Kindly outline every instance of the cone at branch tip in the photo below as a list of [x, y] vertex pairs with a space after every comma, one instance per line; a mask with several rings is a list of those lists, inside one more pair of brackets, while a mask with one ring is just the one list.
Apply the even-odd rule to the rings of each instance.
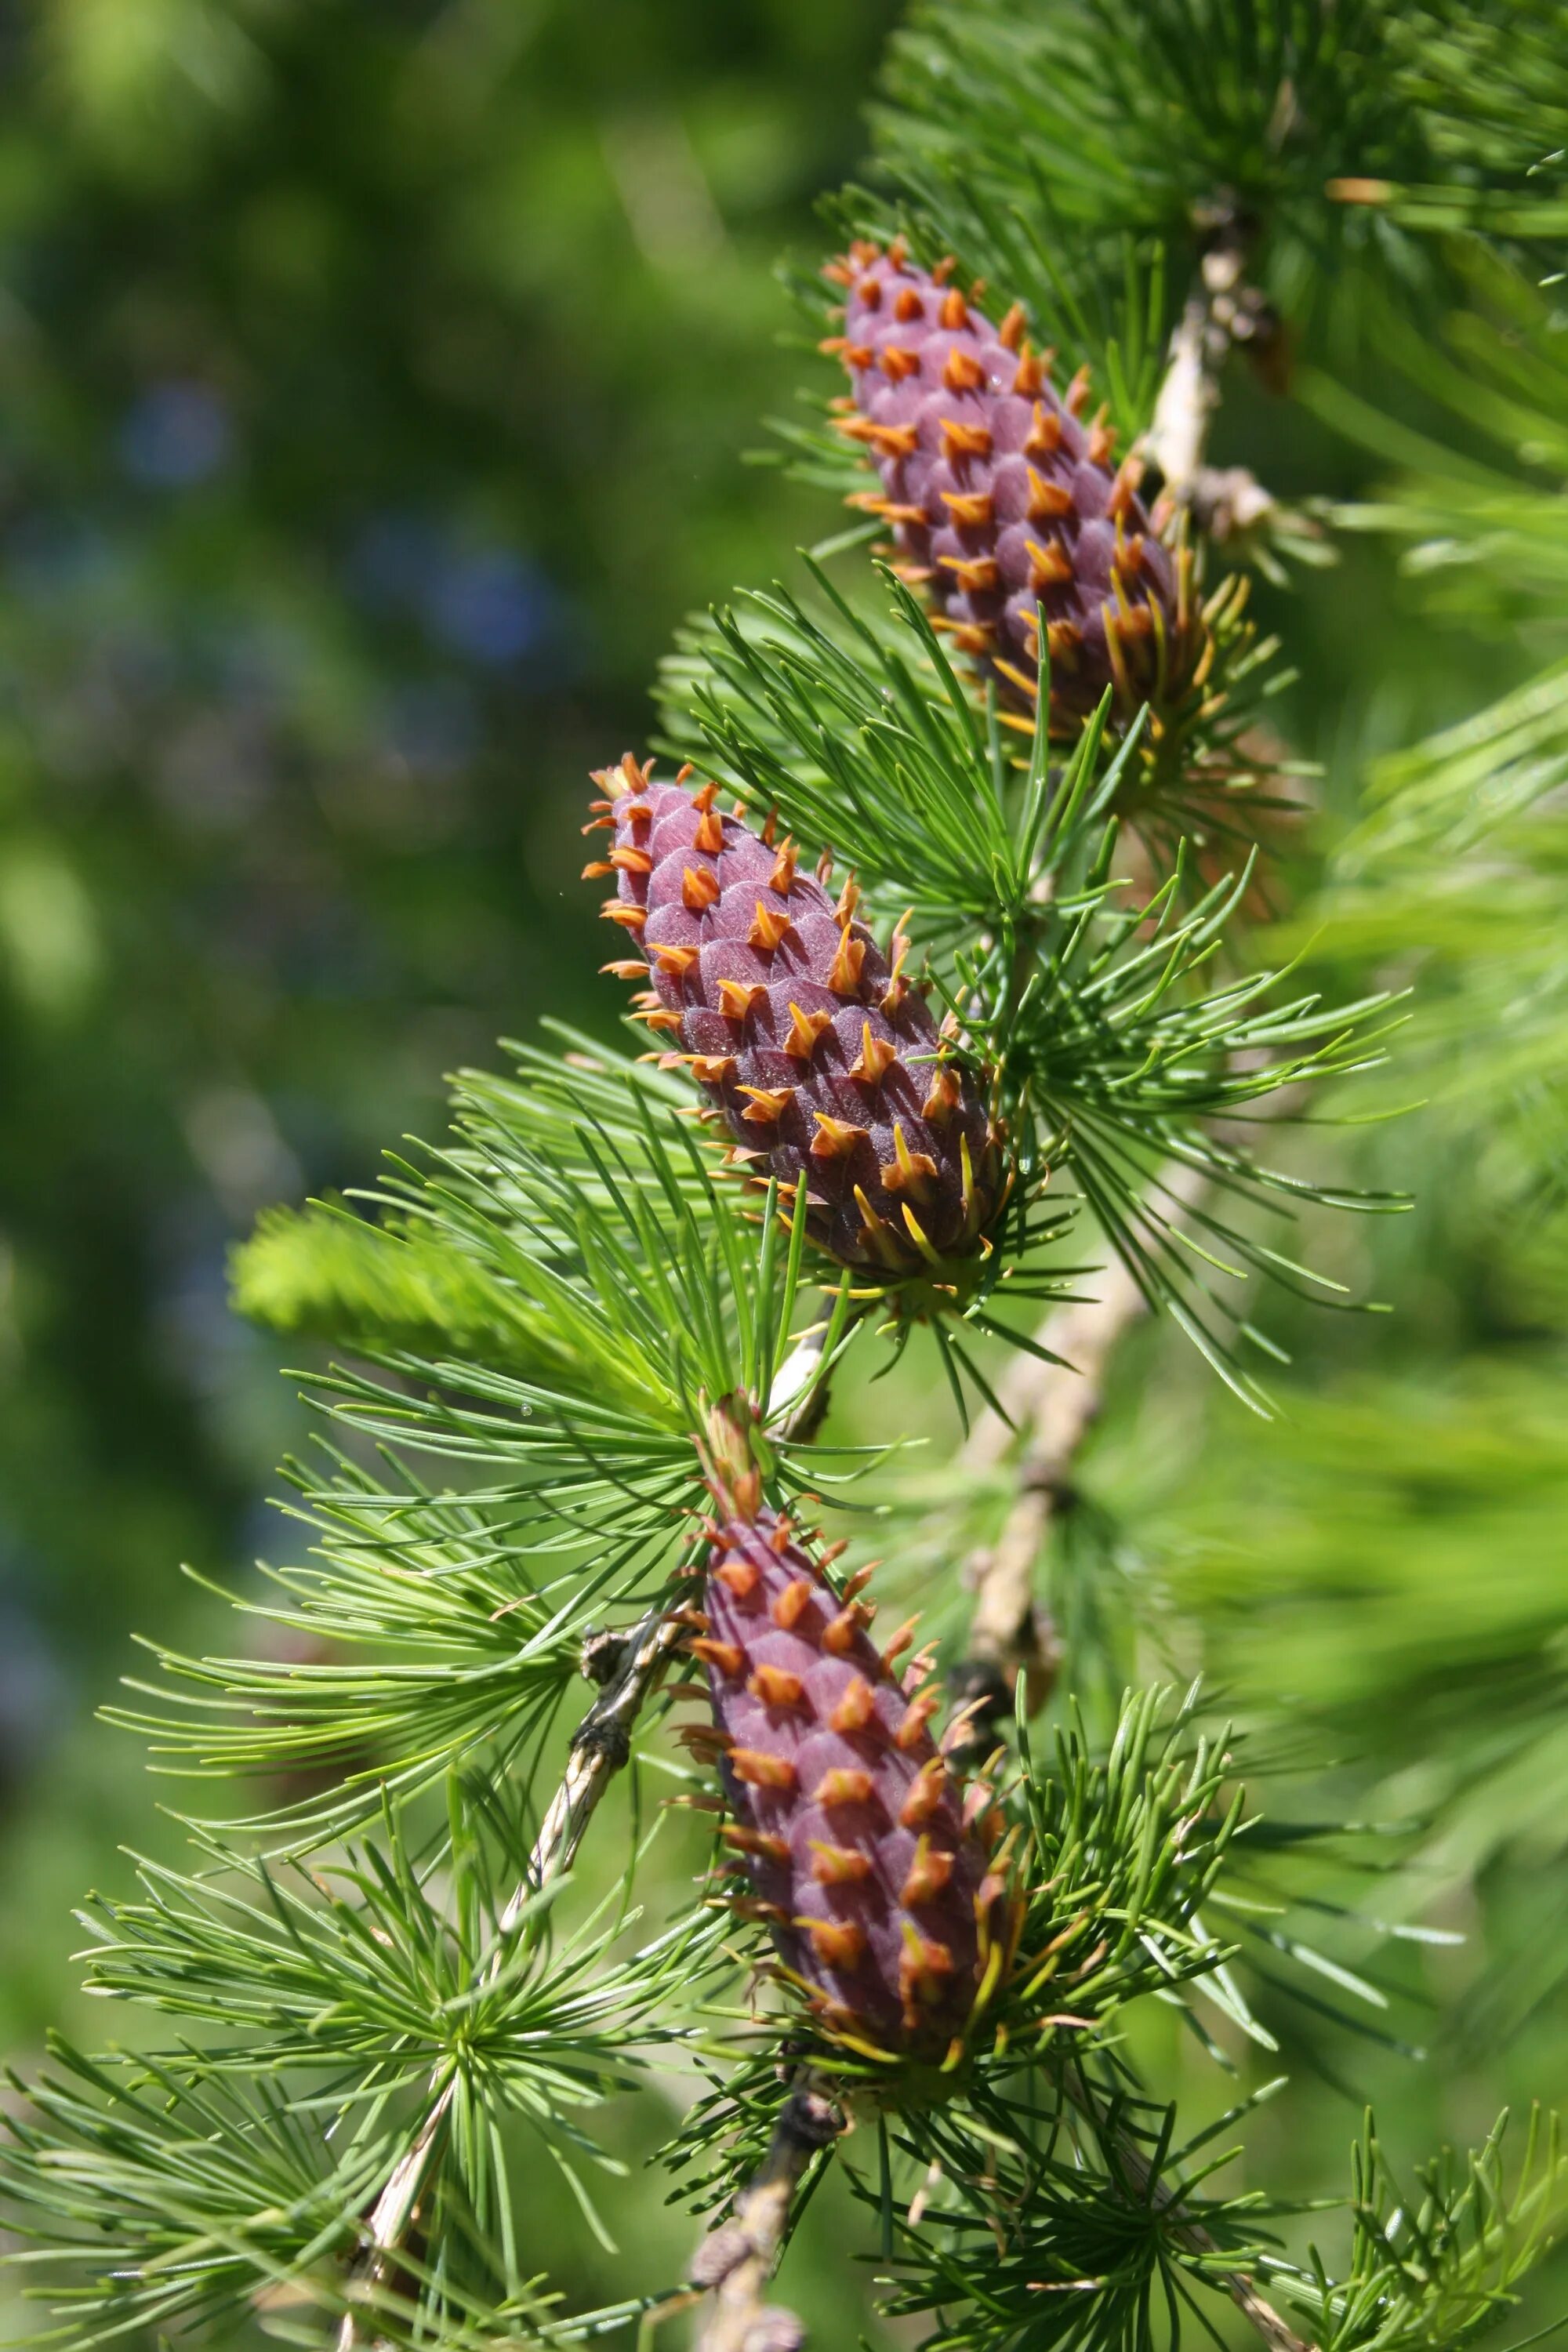
[[849, 375], [852, 395], [836, 424], [878, 471], [881, 489], [854, 500], [890, 524], [901, 576], [922, 588], [938, 625], [999, 683], [1004, 700], [1032, 714], [1043, 626], [1049, 640], [1052, 728], [1068, 730], [1097, 707], [1108, 685], [1127, 718], [1146, 699], [1158, 703], [1184, 690], [1202, 652], [1205, 634], [1173, 554], [1161, 542], [1139, 498], [1142, 461], [1116, 454], [1116, 435], [1084, 369], [1058, 392], [1052, 376], [1053, 353], [1033, 350], [1017, 304], [996, 325], [938, 268], [921, 270], [901, 248], [859, 241], [824, 272], [845, 293], [844, 334], [829, 340]]

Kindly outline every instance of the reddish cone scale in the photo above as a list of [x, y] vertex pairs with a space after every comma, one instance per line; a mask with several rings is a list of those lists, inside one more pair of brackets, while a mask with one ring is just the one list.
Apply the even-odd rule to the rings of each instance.
[[[880, 1655], [868, 1635], [866, 1605], [841, 1600], [793, 1538], [787, 1522], [763, 1507], [752, 1520], [734, 1516], [716, 1532], [704, 1600], [709, 1630], [691, 1643], [705, 1664], [718, 1733], [714, 1743], [734, 1820], [723, 1834], [743, 1865], [752, 1891], [743, 1907], [770, 1923], [781, 1955], [829, 2028], [889, 2048], [944, 2053], [967, 2021], [1004, 1909], [1004, 1878], [992, 1871], [981, 1830], [964, 1824], [965, 1801], [927, 1728], [933, 1701], [906, 1694], [891, 1669], [899, 1637]], [[984, 1787], [968, 1800], [971, 1811], [984, 1803]]]
[[967, 1074], [943, 1058], [930, 1009], [901, 971], [909, 942], [896, 935], [891, 969], [866, 927], [855, 920], [852, 881], [835, 903], [819, 882], [798, 871], [794, 845], [771, 842], [715, 807], [716, 785], [689, 795], [679, 783], [656, 782], [630, 756], [595, 777], [607, 792], [600, 822], [614, 832], [614, 846], [585, 873], [617, 876], [617, 894], [604, 908], [637, 954], [606, 969], [654, 982], [639, 1016], [671, 1043], [670, 1059], [686, 1063], [728, 1125], [738, 1156], [762, 1179], [776, 1175], [787, 1203], [804, 1182], [811, 1235], [842, 1263], [899, 1274], [931, 1266], [979, 1247], [1005, 1194], [995, 1132]]
[[1182, 616], [1176, 569], [1136, 495], [1140, 461], [1113, 462], [1114, 433], [1100, 415], [1083, 422], [1090, 393], [1083, 373], [1059, 396], [1050, 380], [1048, 358], [1029, 350], [1016, 308], [995, 328], [956, 287], [908, 263], [899, 244], [886, 251], [862, 241], [825, 273], [846, 289], [845, 332], [824, 346], [842, 356], [854, 389], [839, 428], [862, 446], [880, 474], [883, 492], [856, 501], [892, 523], [904, 579], [921, 587], [954, 645], [987, 665], [1014, 700], [1035, 699], [1041, 617], [1050, 641], [1052, 719], [1083, 717], [1113, 684], [1124, 709], [1186, 682], [1197, 647]]

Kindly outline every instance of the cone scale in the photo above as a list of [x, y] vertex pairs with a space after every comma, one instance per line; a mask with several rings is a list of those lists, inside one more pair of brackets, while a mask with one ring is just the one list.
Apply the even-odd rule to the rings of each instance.
[[616, 893], [603, 908], [636, 952], [606, 967], [624, 977], [652, 980], [637, 1015], [669, 1042], [667, 1059], [686, 1065], [729, 1129], [734, 1156], [760, 1181], [776, 1177], [789, 1215], [804, 1195], [811, 1236], [842, 1264], [897, 1276], [941, 1269], [981, 1248], [1006, 1194], [997, 1132], [969, 1074], [947, 1056], [924, 997], [901, 971], [909, 942], [895, 933], [890, 961], [856, 915], [852, 880], [835, 902], [820, 881], [799, 870], [796, 849], [716, 809], [717, 787], [657, 782], [630, 757], [595, 776], [605, 792], [597, 823], [614, 834], [613, 845], [585, 873], [616, 876]]
[[936, 1747], [929, 1725], [936, 1702], [906, 1690], [893, 1672], [911, 1629], [879, 1654], [867, 1631], [872, 1610], [835, 1591], [779, 1516], [763, 1507], [751, 1518], [734, 1515], [715, 1528], [705, 1594], [707, 1630], [690, 1644], [706, 1667], [716, 1730], [694, 1738], [716, 1754], [732, 1819], [722, 1833], [749, 1885], [739, 1908], [768, 1923], [784, 1963], [826, 2028], [888, 2050], [942, 2055], [961, 2037], [983, 1981], [1000, 1973], [993, 1944], [1005, 1913], [1005, 1881], [990, 1861], [988, 1840], [997, 1826], [983, 1782], [964, 1795]]
[[1115, 462], [1115, 436], [1102, 412], [1085, 421], [1091, 394], [1086, 371], [1058, 394], [1046, 356], [1029, 350], [1016, 308], [995, 327], [943, 274], [914, 268], [898, 242], [887, 250], [862, 241], [825, 273], [845, 289], [844, 331], [823, 346], [841, 357], [853, 386], [837, 423], [876, 466], [882, 489], [854, 500], [891, 525], [902, 578], [923, 592], [940, 628], [999, 681], [1005, 699], [1031, 707], [1037, 698], [1040, 630], [1046, 631], [1051, 665], [1051, 723], [1068, 724], [1094, 710], [1109, 685], [1129, 715], [1143, 698], [1163, 699], [1188, 682], [1199, 647], [1183, 566], [1157, 538], [1137, 493], [1140, 461]]

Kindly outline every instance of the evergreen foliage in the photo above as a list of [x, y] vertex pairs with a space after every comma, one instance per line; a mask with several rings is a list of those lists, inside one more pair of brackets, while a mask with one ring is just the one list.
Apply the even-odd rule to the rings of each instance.
[[[949, 248], [1026, 312], [1033, 335], [1084, 357], [1127, 431], [1152, 429], [1162, 526], [1208, 570], [1204, 697], [1168, 738], [1110, 697], [1074, 736], [1007, 723], [988, 684], [952, 656], [910, 584], [873, 569], [853, 530], [796, 588], [752, 595], [687, 631], [664, 677], [668, 743], [750, 814], [848, 863], [984, 1096], [1014, 1181], [973, 1273], [939, 1258], [913, 1284], [862, 1280], [814, 1244], [797, 1198], [757, 1181], [709, 1120], [679, 1065], [563, 1031], [457, 1085], [445, 1143], [390, 1162], [360, 1205], [272, 1213], [237, 1255], [239, 1304], [272, 1327], [339, 1351], [306, 1375], [325, 1436], [289, 1470], [310, 1557], [237, 1595], [250, 1639], [227, 1655], [154, 1650], [156, 1675], [118, 1716], [165, 1772], [204, 1784], [185, 1869], [139, 1864], [139, 1893], [84, 1913], [88, 1990], [130, 2020], [125, 2047], [63, 2042], [16, 2087], [0, 2178], [64, 2347], [195, 2332], [437, 2349], [562, 2344], [673, 2326], [693, 2304], [705, 2352], [782, 2352], [801, 2339], [763, 2297], [773, 2260], [816, 2189], [841, 2172], [885, 2314], [919, 2322], [931, 2352], [1136, 2351], [1249, 2327], [1273, 2352], [1413, 2352], [1470, 2343], [1522, 2305], [1562, 2217], [1555, 2127], [1533, 2123], [1511, 2164], [1500, 2124], [1474, 2155], [1426, 2163], [1407, 2195], [1370, 2121], [1354, 2145], [1342, 2211], [1313, 2219], [1226, 2170], [1293, 2094], [1256, 2077], [1284, 2043], [1332, 2075], [1353, 2068], [1354, 2037], [1406, 2043], [1409, 1951], [1447, 1932], [1420, 1915], [1458, 1874], [1446, 1840], [1506, 1841], [1484, 1809], [1564, 1755], [1562, 1675], [1532, 1654], [1551, 1618], [1494, 1594], [1491, 1643], [1435, 1625], [1430, 1662], [1367, 1645], [1362, 1705], [1429, 1710], [1433, 1762], [1415, 1803], [1313, 1703], [1310, 1608], [1290, 1613], [1300, 1484], [1357, 1491], [1368, 1517], [1418, 1471], [1436, 1496], [1415, 1573], [1458, 1594], [1471, 1553], [1503, 1548], [1486, 1516], [1500, 1482], [1489, 1465], [1472, 1527], [1444, 1532], [1473, 1459], [1383, 1394], [1300, 1406], [1287, 1439], [1233, 1412], [1229, 1526], [1273, 1544], [1280, 1609], [1303, 1654], [1257, 1709], [1247, 1751], [1198, 1684], [1182, 1696], [1140, 1677], [1155, 1647], [1190, 1649], [1155, 1573], [1188, 1594], [1254, 1564], [1233, 1532], [1152, 1539], [1109, 1503], [1073, 1507], [1085, 1405], [1065, 1440], [1051, 1419], [1142, 1309], [1191, 1342], [1258, 1424], [1260, 1352], [1288, 1387], [1306, 1301], [1368, 1305], [1339, 1211], [1405, 1207], [1412, 1176], [1468, 1160], [1505, 1237], [1504, 1276], [1559, 1318], [1564, 1230], [1562, 1071], [1568, 955], [1553, 889], [1562, 864], [1562, 460], [1568, 429], [1559, 331], [1536, 248], [1558, 229], [1552, 43], [1562, 10], [1155, 2], [1138, 38], [1099, 0], [923, 5], [894, 45], [870, 189], [836, 207], [857, 231]], [[690, 1885], [659, 1877], [648, 1854], [679, 1822], [721, 1814], [706, 1692], [665, 1677], [678, 1657], [715, 1653], [700, 1602], [727, 1526], [779, 1527], [826, 1581], [847, 1628], [919, 1594], [930, 1647], [904, 1629], [882, 1656], [918, 1703], [942, 1673], [955, 1700], [936, 1774], [985, 1840], [993, 1936], [946, 2051], [850, 2028], [812, 1986], [778, 1967], [764, 1906], [737, 1896], [721, 1834]], [[1178, 476], [1161, 430], [1173, 382], [1206, 420], [1235, 352], [1291, 338], [1318, 411], [1400, 469], [1377, 501], [1335, 524], [1399, 534], [1436, 607], [1500, 627], [1542, 614], [1549, 663], [1367, 781], [1353, 817], [1309, 837], [1282, 781], [1299, 763], [1251, 740], [1272, 677], [1201, 468]], [[542, 2156], [613, 2247], [590, 2110], [676, 2076], [689, 2107], [661, 2160], [679, 2197], [712, 2224], [684, 2277], [648, 2277], [621, 2255], [626, 2297], [581, 2312], [562, 2305], [531, 2228], [528, 2184]], [[941, 1362], [965, 1436], [938, 1476], [913, 1460], [871, 1384], [918, 1342]], [[1333, 373], [1354, 310], [1460, 430], [1392, 423]], [[1497, 1443], [1562, 1523], [1556, 1430], [1500, 1407]], [[1174, 2016], [1206, 2070], [1200, 2095], [1169, 2096], [1159, 2025]], [[632, 1806], [596, 1879], [578, 1851], [623, 1771]], [[1498, 1689], [1479, 1741], [1453, 1725], [1460, 1664]], [[1406, 1165], [1398, 1089], [1430, 1079], [1423, 1166]], [[807, 472], [856, 497], [813, 426], [791, 436]], [[1067, 1654], [1044, 1639], [1029, 1601], [1040, 1566]], [[1375, 1612], [1348, 1549], [1331, 1601]], [[1208, 1381], [1190, 1354], [1153, 1359], [1175, 1389]], [[1024, 1601], [1003, 1623], [1005, 1570], [1024, 1543]]]

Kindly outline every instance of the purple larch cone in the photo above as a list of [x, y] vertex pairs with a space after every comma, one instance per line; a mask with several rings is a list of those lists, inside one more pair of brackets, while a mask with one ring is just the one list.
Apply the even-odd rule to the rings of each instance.
[[639, 952], [608, 968], [628, 977], [652, 977], [640, 1017], [670, 1038], [733, 1137], [735, 1152], [762, 1181], [774, 1175], [790, 1210], [804, 1196], [811, 1236], [841, 1263], [906, 1274], [975, 1251], [1005, 1200], [1006, 1178], [995, 1128], [968, 1071], [949, 1057], [922, 995], [901, 971], [908, 942], [897, 935], [891, 965], [854, 911], [858, 893], [850, 882], [836, 904], [819, 882], [798, 870], [793, 843], [777, 844], [715, 808], [715, 785], [690, 794], [678, 783], [658, 782], [629, 756], [595, 777], [606, 790], [602, 820], [614, 833], [614, 846], [586, 872], [616, 875], [617, 888], [604, 908]]
[[1028, 350], [1017, 308], [994, 327], [955, 286], [909, 263], [900, 243], [886, 250], [862, 241], [826, 273], [846, 289], [845, 331], [824, 346], [841, 354], [854, 389], [837, 422], [876, 464], [883, 491], [858, 501], [892, 524], [903, 579], [921, 587], [953, 645], [979, 659], [1016, 705], [1035, 700], [1042, 621], [1051, 660], [1051, 719], [1070, 722], [1092, 711], [1110, 685], [1128, 715], [1145, 698], [1163, 699], [1189, 680], [1201, 638], [1188, 614], [1187, 586], [1136, 494], [1141, 462], [1112, 463], [1115, 436], [1103, 415], [1083, 422], [1090, 393], [1086, 371], [1058, 395], [1046, 358]]
[[783, 1959], [829, 2030], [899, 2050], [946, 2052], [968, 2019], [1001, 1931], [1006, 1889], [988, 1853], [1000, 1824], [984, 1782], [964, 1796], [930, 1735], [935, 1698], [910, 1694], [892, 1673], [893, 1660], [913, 1637], [908, 1627], [879, 1654], [866, 1631], [872, 1611], [836, 1592], [794, 1538], [788, 1522], [765, 1507], [716, 1528], [704, 1599], [708, 1631], [690, 1644], [706, 1664], [717, 1735], [693, 1735], [697, 1747], [712, 1738], [733, 1819], [722, 1835], [741, 1857], [752, 1889], [745, 1908], [768, 1921]]

